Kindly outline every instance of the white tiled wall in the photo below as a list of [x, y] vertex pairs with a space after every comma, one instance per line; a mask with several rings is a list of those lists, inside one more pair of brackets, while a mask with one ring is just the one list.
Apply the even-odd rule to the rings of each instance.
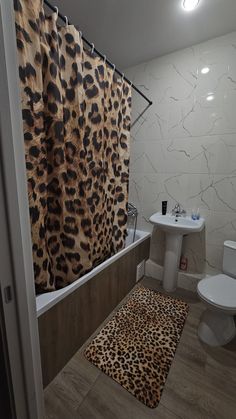
[[[132, 130], [130, 190], [130, 199], [139, 209], [139, 228], [153, 230], [148, 220], [151, 214], [161, 209], [161, 201], [168, 199], [168, 210], [172, 209], [177, 201], [190, 213], [192, 208], [200, 208], [201, 213], [206, 219], [206, 230], [201, 234], [191, 235], [185, 238], [183, 250], [189, 260], [189, 272], [214, 272], [221, 269], [223, 244], [225, 239], [236, 240], [236, 32], [229, 34], [172, 54], [167, 55], [126, 70], [127, 75], [153, 102], [153, 106], [140, 119]], [[151, 250], [151, 258], [161, 264], [163, 260], [164, 237], [156, 230], [153, 235]], [[134, 93], [133, 98], [133, 119], [137, 118], [137, 113], [142, 111], [146, 105], [143, 99]], [[211, 71], [202, 75], [201, 70], [206, 67]], [[214, 100], [208, 101], [209, 96]]]

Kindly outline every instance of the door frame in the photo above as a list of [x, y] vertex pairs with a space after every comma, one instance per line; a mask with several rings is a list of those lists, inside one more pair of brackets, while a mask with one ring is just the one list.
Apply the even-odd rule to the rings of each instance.
[[44, 419], [44, 407], [40, 352], [37, 317], [32, 254], [29, 212], [25, 164], [23, 130], [21, 110], [16, 40], [13, 0], [0, 0], [0, 66], [1, 70], [0, 83], [0, 230], [1, 234], [0, 239], [0, 289], [3, 305], [3, 318], [5, 325], [5, 345], [7, 349], [9, 362], [9, 370], [12, 386], [16, 416], [17, 419]]

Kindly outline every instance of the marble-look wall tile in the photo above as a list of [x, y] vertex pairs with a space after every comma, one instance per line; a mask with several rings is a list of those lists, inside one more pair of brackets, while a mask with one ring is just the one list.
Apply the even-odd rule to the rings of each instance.
[[[183, 251], [188, 258], [188, 271], [199, 273], [215, 273], [221, 269], [223, 252], [223, 242], [227, 239], [236, 240], [236, 32], [229, 34], [172, 54], [161, 57], [126, 70], [127, 74], [153, 102], [153, 106], [139, 119], [132, 129], [129, 200], [137, 206], [139, 212], [138, 227], [152, 232], [153, 228], [148, 221], [152, 213], [161, 210], [161, 200], [168, 200], [168, 210], [172, 209], [177, 201], [190, 213], [193, 208], [199, 208], [206, 221], [206, 229], [200, 234], [190, 235], [184, 238]], [[151, 246], [151, 258], [159, 264], [163, 263], [164, 235], [154, 229]], [[141, 97], [133, 94], [133, 121], [146, 105]], [[204, 67], [208, 72], [202, 73]]]

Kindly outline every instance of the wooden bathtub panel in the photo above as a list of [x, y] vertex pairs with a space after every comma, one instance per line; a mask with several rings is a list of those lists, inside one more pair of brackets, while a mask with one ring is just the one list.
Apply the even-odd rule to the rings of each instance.
[[150, 241], [148, 237], [146, 240], [116, 261], [54, 306], [38, 318], [42, 367], [44, 388], [46, 387], [65, 365], [75, 353], [133, 287], [136, 280], [136, 265], [149, 257]]

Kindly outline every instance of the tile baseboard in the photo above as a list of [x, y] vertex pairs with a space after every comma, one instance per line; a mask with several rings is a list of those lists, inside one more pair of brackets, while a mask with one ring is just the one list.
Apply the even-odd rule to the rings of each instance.
[[[208, 277], [211, 276], [205, 273], [201, 274], [197, 274], [179, 271], [178, 274], [178, 287], [194, 292], [197, 292], [197, 285], [200, 280]], [[163, 267], [152, 260], [148, 259], [145, 264], [145, 276], [155, 278], [153, 279], [157, 279], [160, 281], [162, 280], [163, 272]]]

